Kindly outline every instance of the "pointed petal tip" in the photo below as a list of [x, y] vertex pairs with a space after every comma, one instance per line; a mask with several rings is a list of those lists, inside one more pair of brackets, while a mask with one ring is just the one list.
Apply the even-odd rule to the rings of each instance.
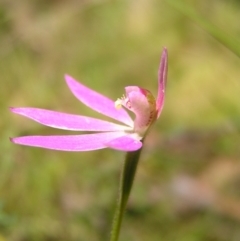
[[64, 78], [68, 85], [68, 82], [72, 80], [73, 79], [70, 75], [66, 74], [65, 73]]
[[163, 49], [161, 55], [161, 62], [166, 62], [168, 57], [168, 51], [166, 47], [163, 47]]
[[70, 89], [72, 88], [70, 88], [71, 84], [73, 84], [77, 82], [77, 84], [81, 84], [70, 75], [69, 74], [65, 74], [64, 77], [65, 80]]
[[14, 144], [22, 144], [18, 142], [18, 139], [20, 138], [16, 137], [9, 137], [10, 142]]
[[13, 113], [23, 115], [24, 112], [26, 112], [26, 110], [29, 110], [34, 108], [28, 107], [9, 107], [9, 110]]
[[14, 138], [10, 137], [9, 138], [10, 142], [15, 143]]
[[163, 48], [164, 53], [165, 52], [167, 52], [167, 47], [165, 45]]
[[9, 111], [11, 111], [13, 113], [18, 114], [18, 109], [20, 108], [14, 107], [9, 107]]
[[64, 74], [64, 78], [67, 79], [72, 77], [68, 74]]

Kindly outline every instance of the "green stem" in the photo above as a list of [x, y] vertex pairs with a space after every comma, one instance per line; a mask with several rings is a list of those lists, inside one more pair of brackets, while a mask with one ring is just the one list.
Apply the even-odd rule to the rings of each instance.
[[142, 148], [138, 150], [133, 152], [128, 152], [125, 159], [121, 176], [120, 182], [119, 197], [117, 205], [115, 212], [112, 228], [110, 241], [117, 241], [119, 236], [122, 220], [128, 199], [132, 186], [137, 167]]

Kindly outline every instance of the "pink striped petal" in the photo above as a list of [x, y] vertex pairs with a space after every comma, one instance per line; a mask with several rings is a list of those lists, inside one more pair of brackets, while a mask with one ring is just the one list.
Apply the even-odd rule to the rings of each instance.
[[44, 125], [56, 128], [68, 130], [85, 131], [116, 131], [131, 130], [132, 128], [122, 125], [120, 125], [106, 121], [84, 116], [69, 114], [58, 112], [43, 109], [35, 108], [10, 108], [11, 111], [17, 114], [19, 114], [34, 120]]
[[118, 111], [115, 107], [115, 102], [106, 97], [83, 85], [78, 82], [71, 77], [67, 75], [66, 74], [65, 78], [68, 85], [73, 94], [83, 103], [87, 106], [96, 111], [114, 119], [126, 124], [130, 126], [133, 126], [133, 122], [131, 118], [127, 112], [123, 109], [118, 109]]
[[112, 140], [106, 143], [107, 146], [113, 149], [124, 151], [134, 151], [140, 149], [142, 146], [142, 142], [135, 138], [134, 135], [125, 135], [127, 136], [122, 136]]
[[168, 55], [167, 50], [168, 49], [164, 48], [162, 53], [161, 58], [158, 75], [158, 94], [156, 102], [158, 114], [157, 117], [158, 118], [162, 110], [164, 102], [165, 93], [165, 89], [167, 80], [168, 62]]
[[53, 136], [27, 136], [12, 138], [11, 141], [17, 144], [31, 146], [44, 148], [49, 149], [65, 151], [89, 151], [93, 150], [102, 149], [108, 147], [105, 143], [108, 143], [115, 139], [125, 135], [127, 135], [123, 132], [107, 132], [105, 133], [99, 133], [80, 135], [75, 135]]

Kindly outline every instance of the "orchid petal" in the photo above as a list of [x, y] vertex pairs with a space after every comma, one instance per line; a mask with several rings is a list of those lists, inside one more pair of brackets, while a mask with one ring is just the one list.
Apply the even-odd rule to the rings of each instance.
[[134, 135], [125, 135], [112, 140], [105, 144], [110, 148], [122, 151], [134, 151], [140, 149], [142, 146], [142, 142], [137, 139]]
[[106, 148], [107, 147], [105, 143], [108, 143], [115, 139], [127, 135], [123, 132], [107, 132], [105, 133], [99, 133], [79, 135], [75, 135], [53, 136], [27, 136], [12, 138], [11, 141], [16, 144], [38, 147], [49, 149], [65, 151], [88, 151]]
[[145, 134], [150, 125], [156, 120], [157, 116], [156, 101], [151, 92], [146, 89], [141, 88], [137, 86], [127, 86], [129, 87], [125, 87], [126, 94], [126, 98], [125, 96], [120, 99], [119, 98], [116, 102], [116, 106], [123, 106], [134, 113], [136, 117], [134, 121], [134, 131], [143, 137]]
[[157, 110], [158, 111], [157, 118], [158, 118], [162, 110], [164, 102], [165, 92], [166, 83], [167, 79], [168, 63], [168, 55], [167, 50], [168, 49], [164, 48], [162, 53], [161, 58], [158, 74], [158, 94], [156, 102]]
[[123, 109], [116, 110], [115, 106], [115, 102], [110, 99], [91, 89], [81, 84], [66, 74], [65, 78], [68, 85], [73, 94], [83, 103], [87, 106], [96, 111], [107, 116], [119, 121], [132, 127], [133, 126], [133, 122], [131, 118], [127, 112]]
[[58, 112], [43, 109], [35, 108], [10, 108], [11, 111], [17, 114], [19, 114], [34, 120], [44, 125], [56, 128], [68, 130], [85, 131], [118, 131], [131, 130], [131, 128], [126, 126], [120, 125], [106, 121], [84, 116], [69, 114]]

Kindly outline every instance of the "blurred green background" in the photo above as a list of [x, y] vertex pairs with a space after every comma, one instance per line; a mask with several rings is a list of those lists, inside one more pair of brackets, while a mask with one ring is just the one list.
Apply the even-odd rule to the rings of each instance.
[[[8, 106], [30, 106], [104, 118], [77, 101], [67, 87], [63, 75], [68, 73], [83, 83], [113, 99], [121, 97], [126, 85], [138, 85], [148, 89], [156, 96], [157, 90], [157, 73], [162, 46], [167, 46], [169, 53], [169, 73], [165, 104], [161, 117], [152, 130], [147, 139], [123, 223], [120, 240], [151, 241], [240, 241], [240, 78], [240, 60], [230, 46], [222, 45], [220, 40], [226, 38], [235, 43], [236, 49], [240, 49], [238, 43], [240, 35], [240, 0], [180, 1], [181, 9], [173, 5], [174, 1], [140, 0], [111, 1], [107, 0], [21, 0], [0, 0], [0, 71], [1, 75], [0, 100], [1, 113], [0, 124], [0, 240], [27, 241], [76, 241], [103, 241], [108, 240], [118, 188], [119, 176], [124, 157], [124, 153], [108, 149], [82, 153], [67, 153], [14, 145], [9, 141], [9, 137], [24, 135], [70, 134], [70, 132], [48, 128], [20, 116], [12, 114], [8, 111]], [[220, 31], [220, 39], [203, 29], [193, 19], [196, 14]], [[182, 12], [190, 7], [195, 13], [191, 16]]]

